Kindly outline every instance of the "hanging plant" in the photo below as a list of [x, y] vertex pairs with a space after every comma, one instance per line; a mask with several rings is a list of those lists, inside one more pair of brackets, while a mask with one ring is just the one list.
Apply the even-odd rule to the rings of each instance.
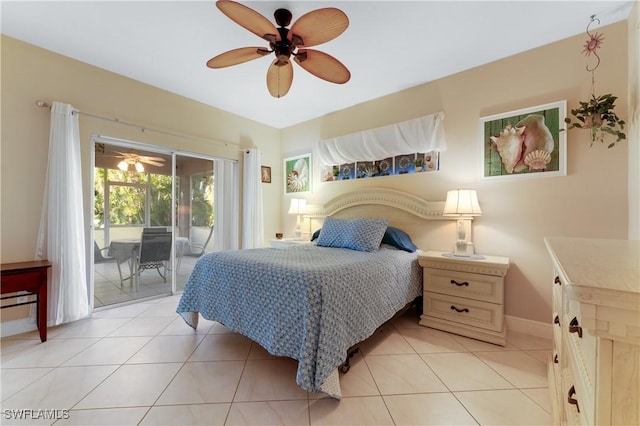
[[607, 94], [596, 97], [593, 93], [587, 102], [579, 101], [580, 107], [575, 109], [571, 109], [571, 114], [575, 117], [575, 121], [568, 117], [564, 120], [569, 125], [568, 129], [576, 128], [585, 129], [589, 129], [591, 134], [591, 147], [595, 141], [604, 143], [605, 136], [611, 135], [617, 139], [608, 145], [608, 148], [612, 148], [616, 143], [626, 139], [625, 133], [623, 133], [625, 122], [618, 117], [614, 111], [617, 98], [611, 94]]
[[615, 112], [615, 102], [618, 98], [611, 94], [607, 94], [599, 96], [595, 96], [595, 69], [600, 65], [600, 58], [597, 53], [603, 42], [604, 38], [601, 34], [589, 32], [589, 27], [594, 21], [601, 22], [592, 14], [590, 23], [588, 24], [586, 32], [589, 37], [585, 44], [582, 52], [587, 56], [593, 55], [597, 60], [596, 65], [591, 69], [587, 64], [586, 68], [592, 75], [591, 98], [587, 101], [580, 101], [578, 108], [569, 110], [575, 119], [568, 117], [563, 121], [569, 125], [567, 130], [574, 128], [586, 129], [590, 130], [591, 138], [591, 147], [595, 141], [604, 143], [605, 137], [611, 136], [617, 139], [608, 145], [608, 149], [614, 147], [616, 143], [626, 139], [625, 133], [623, 133], [625, 122], [618, 117]]

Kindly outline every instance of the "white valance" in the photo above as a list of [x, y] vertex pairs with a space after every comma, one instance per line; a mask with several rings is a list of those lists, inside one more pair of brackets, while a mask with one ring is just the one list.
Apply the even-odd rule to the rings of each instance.
[[376, 161], [395, 156], [416, 153], [424, 153], [432, 151], [445, 151], [446, 147], [443, 122], [444, 118], [444, 112], [434, 114], [386, 126], [339, 137], [317, 141], [315, 149], [315, 154], [319, 160], [321, 165], [331, 166], [362, 161]]

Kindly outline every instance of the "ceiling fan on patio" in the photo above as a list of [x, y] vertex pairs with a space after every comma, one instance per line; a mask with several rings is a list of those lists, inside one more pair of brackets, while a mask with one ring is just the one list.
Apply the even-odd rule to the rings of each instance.
[[279, 28], [275, 27], [267, 18], [250, 8], [230, 0], [218, 0], [215, 5], [227, 16], [235, 22], [269, 43], [269, 48], [259, 47], [245, 47], [231, 50], [215, 56], [206, 63], [209, 68], [221, 68], [244, 63], [274, 53], [275, 58], [267, 70], [267, 86], [270, 94], [277, 98], [285, 96], [291, 87], [293, 79], [293, 69], [290, 57], [304, 69], [316, 77], [337, 84], [343, 84], [350, 80], [350, 72], [339, 60], [324, 52], [307, 48], [333, 40], [345, 31], [349, 24], [347, 14], [336, 8], [324, 8], [315, 10], [303, 15], [288, 29], [293, 14], [287, 9], [277, 9], [274, 14], [275, 20]]
[[144, 172], [144, 167], [142, 163], [160, 167], [160, 166], [164, 166], [165, 159], [160, 157], [153, 157], [141, 155], [134, 153], [126, 153], [115, 151], [118, 155], [115, 156], [115, 158], [122, 158], [122, 159], [117, 166], [120, 170], [125, 171], [129, 170], [130, 167], [133, 166], [137, 172]]

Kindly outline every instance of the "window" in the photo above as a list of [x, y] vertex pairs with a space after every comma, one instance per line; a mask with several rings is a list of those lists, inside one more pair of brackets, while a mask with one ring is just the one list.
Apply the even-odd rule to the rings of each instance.
[[95, 187], [94, 224], [95, 228], [103, 228], [105, 224], [105, 213], [108, 214], [110, 226], [139, 226], [148, 224], [152, 226], [171, 226], [172, 198], [172, 177], [168, 175], [155, 174], [147, 172], [125, 171], [114, 169], [94, 168], [94, 174]]

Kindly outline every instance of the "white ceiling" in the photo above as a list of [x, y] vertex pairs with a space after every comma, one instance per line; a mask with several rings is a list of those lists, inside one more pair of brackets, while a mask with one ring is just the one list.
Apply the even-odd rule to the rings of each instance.
[[293, 20], [305, 13], [321, 7], [339, 7], [350, 19], [349, 28], [335, 40], [314, 48], [335, 56], [351, 70], [352, 78], [347, 84], [337, 85], [320, 80], [294, 64], [294, 80], [290, 92], [282, 99], [271, 98], [266, 87], [266, 72], [272, 58], [262, 58], [229, 68], [213, 70], [206, 67], [206, 61], [217, 54], [239, 47], [268, 45], [259, 38], [226, 17], [215, 6], [214, 1], [46, 1], [42, 2], [1, 0], [1, 32], [7, 35], [99, 67], [278, 128], [282, 128], [530, 49], [584, 32], [591, 16], [596, 14], [604, 26], [628, 18], [633, 1], [269, 1], [241, 2], [272, 20], [276, 8], [287, 8], [293, 13]]

